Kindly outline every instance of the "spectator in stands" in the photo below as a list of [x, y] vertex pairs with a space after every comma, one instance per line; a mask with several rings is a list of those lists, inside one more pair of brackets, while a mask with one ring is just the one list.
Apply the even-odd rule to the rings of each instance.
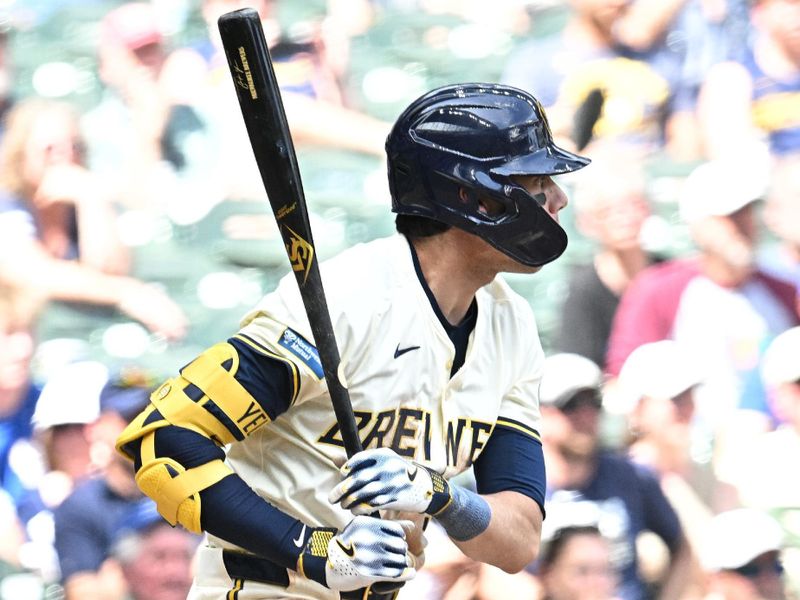
[[782, 600], [786, 599], [783, 569], [780, 559], [784, 535], [778, 523], [765, 513], [752, 509], [736, 509], [718, 514], [714, 517], [706, 531], [702, 556], [704, 566], [709, 576], [709, 589], [708, 600], [724, 599], [737, 600]]
[[539, 563], [539, 577], [542, 584], [542, 593], [541, 600], [612, 600], [616, 598], [615, 592], [617, 581], [617, 574], [613, 566], [611, 544], [600, 532], [597, 527], [592, 525], [572, 526], [567, 525], [556, 531], [543, 547]]
[[25, 540], [23, 528], [17, 517], [16, 508], [13, 501], [6, 491], [0, 488], [0, 586], [5, 576], [20, 571], [20, 550]]
[[9, 47], [10, 38], [12, 34], [12, 30], [9, 15], [0, 13], [0, 141], [5, 128], [5, 119], [8, 112], [13, 105], [15, 100], [14, 93], [14, 66], [12, 65], [11, 54]]
[[68, 105], [42, 99], [30, 98], [17, 104], [10, 114], [0, 154], [0, 278], [33, 288], [48, 299], [114, 307], [171, 340], [183, 337], [187, 322], [180, 308], [158, 289], [126, 274], [129, 270], [129, 255], [118, 237], [114, 209], [97, 177], [84, 166], [83, 141], [78, 131], [75, 113]]
[[642, 532], [651, 531], [663, 540], [669, 552], [668, 564], [663, 580], [658, 582], [656, 598], [679, 598], [690, 581], [691, 554], [675, 511], [661, 491], [658, 480], [652, 472], [635, 464], [625, 457], [603, 449], [600, 441], [601, 392], [603, 380], [600, 368], [590, 360], [577, 354], [559, 353], [546, 358], [540, 389], [543, 441], [548, 478], [548, 494], [545, 507], [547, 514], [542, 535], [545, 540], [564, 525], [594, 525], [611, 541], [619, 577], [618, 596], [624, 599], [641, 599], [650, 597], [646, 582], [641, 578], [640, 566], [649, 559], [638, 554], [636, 542]]
[[799, 464], [800, 458], [800, 327], [794, 327], [777, 336], [768, 347], [763, 360], [761, 373], [775, 412], [782, 422], [776, 429], [754, 439], [736, 469], [730, 471], [744, 504], [764, 509], [800, 509], [800, 488], [795, 477], [786, 477], [786, 465]]
[[774, 165], [768, 193], [766, 198], [763, 216], [766, 224], [776, 238], [776, 243], [765, 247], [759, 264], [770, 274], [794, 283], [800, 296], [800, 229], [797, 225], [800, 221], [800, 152], [778, 158]]
[[710, 457], [699, 451], [694, 437], [693, 424], [695, 412], [694, 389], [703, 382], [704, 374], [702, 363], [692, 362], [690, 353], [674, 340], [663, 340], [638, 346], [628, 357], [612, 390], [606, 390], [606, 408], [627, 414], [631, 437], [628, 443], [628, 452], [633, 460], [654, 470], [661, 479], [662, 487], [674, 506], [680, 510], [682, 498], [693, 503], [685, 508], [717, 512], [734, 506], [738, 501], [735, 492], [716, 479], [710, 465]]
[[713, 159], [740, 153], [743, 148], [756, 144], [766, 136], [772, 155], [782, 155], [800, 150], [800, 34], [800, 6], [795, 0], [756, 0], [751, 3], [751, 20], [754, 26], [752, 41], [743, 58], [737, 62], [731, 61], [721, 63], [712, 68], [708, 73], [700, 95], [698, 120], [702, 130], [706, 154]]
[[17, 516], [17, 505], [26, 491], [25, 474], [26, 465], [20, 459], [22, 454], [19, 449], [30, 442], [32, 431], [30, 421], [41, 389], [32, 379], [30, 364], [35, 346], [33, 332], [37, 303], [24, 289], [9, 285], [0, 280], [0, 561], [12, 565], [19, 565], [19, 549], [24, 540], [22, 525]]
[[86, 426], [94, 422], [99, 416], [99, 395], [109, 376], [108, 367], [97, 361], [84, 360], [70, 363], [49, 373], [32, 418], [36, 440], [41, 447], [50, 471], [62, 473], [72, 482], [77, 482], [96, 473], [90, 454], [90, 442], [85, 432]]
[[560, 323], [554, 345], [556, 351], [581, 354], [599, 365], [604, 365], [611, 325], [621, 296], [633, 277], [647, 266], [657, 261], [657, 257], [646, 252], [642, 245], [641, 236], [643, 225], [650, 213], [646, 193], [646, 184], [641, 155], [617, 144], [612, 144], [592, 154], [592, 163], [576, 181], [571, 198], [578, 231], [593, 244], [590, 260], [576, 264], [572, 268], [567, 287], [567, 294], [560, 315]]
[[196, 99], [208, 139], [215, 145], [213, 179], [224, 184], [218, 191], [222, 198], [245, 199], [263, 198], [263, 188], [250, 147], [219, 35], [217, 20], [222, 14], [245, 7], [254, 8], [259, 12], [271, 54], [293, 140], [298, 148], [309, 145], [337, 148], [383, 157], [385, 140], [391, 125], [366, 114], [349, 105], [340, 88], [337, 77], [342, 65], [331, 66], [318, 30], [312, 27], [310, 36], [294, 39], [281, 30], [277, 17], [278, 3], [270, 0], [203, 0], [202, 14], [207, 27], [207, 38], [194, 46], [175, 50], [165, 68], [181, 77], [186, 94]]
[[111, 545], [110, 557], [120, 567], [127, 587], [129, 600], [185, 600], [192, 583], [192, 559], [199, 537], [186, 530], [170, 526], [158, 513], [154, 502], [146, 498], [136, 503], [123, 516]]
[[[198, 193], [198, 187], [191, 189], [181, 185], [180, 172], [210, 168], [213, 153], [202, 144], [203, 125], [194, 106], [198, 98], [192, 96], [180, 71], [169, 67], [170, 51], [159, 27], [155, 6], [149, 2], [129, 2], [115, 7], [104, 16], [100, 24], [100, 36], [97, 52], [99, 77], [104, 86], [101, 101], [83, 116], [82, 126], [88, 145], [88, 162], [94, 172], [98, 174], [114, 199], [127, 207], [164, 212], [176, 194]], [[193, 201], [204, 202], [205, 196], [198, 195]]]
[[91, 454], [100, 471], [100, 476], [89, 479], [75, 489], [55, 511], [55, 542], [61, 569], [61, 575], [67, 600], [85, 600], [89, 598], [102, 598], [125, 587], [118, 571], [103, 564], [108, 557], [114, 531], [124, 514], [142, 497], [135, 483], [132, 465], [120, 457], [114, 450], [115, 439], [133, 417], [146, 406], [152, 386], [144, 380], [142, 373], [130, 372], [108, 382], [99, 395], [100, 415], [87, 431], [91, 444]]
[[86, 360], [68, 364], [49, 373], [40, 395], [31, 421], [34, 428], [33, 447], [25, 458], [26, 479], [28, 488], [17, 504], [17, 514], [24, 525], [29, 553], [28, 566], [37, 570], [46, 582], [56, 584], [59, 579], [59, 568], [54, 536], [54, 511], [73, 490], [78, 485], [98, 470], [92, 459], [88, 429], [99, 417], [99, 394], [108, 378], [108, 369], [99, 362]]
[[[607, 364], [608, 371], [615, 376], [630, 353], [641, 344], [673, 338], [689, 353], [690, 359], [705, 366], [705, 378], [695, 391], [697, 426], [709, 443], [713, 440], [722, 463], [727, 450], [746, 448], [748, 437], [772, 427], [773, 420], [758, 373], [763, 349], [774, 336], [798, 323], [795, 288], [766, 274], [755, 266], [753, 257], [757, 239], [755, 203], [764, 193], [757, 174], [733, 163], [717, 161], [701, 165], [686, 178], [680, 209], [698, 249], [698, 255], [678, 258], [646, 269], [632, 283], [624, 294], [612, 327]], [[735, 469], [735, 459], [732, 454], [729, 466]]]
[[35, 349], [34, 328], [38, 304], [35, 297], [23, 288], [10, 285], [0, 280], [0, 486], [16, 504], [25, 491], [24, 476], [25, 465], [14, 459], [14, 449], [18, 444], [29, 441], [33, 435], [31, 420], [41, 389], [32, 379], [30, 364]]
[[694, 389], [702, 380], [700, 367], [689, 361], [686, 354], [678, 343], [671, 339], [640, 345], [627, 358], [621, 370], [617, 385], [616, 395], [621, 402], [617, 409], [629, 415], [629, 422], [632, 438], [628, 448], [631, 456], [636, 462], [649, 466], [660, 474], [673, 473], [686, 477], [693, 466], [689, 454], [691, 450], [691, 424], [694, 413]]
[[682, 78], [685, 51], [680, 45], [652, 44], [641, 51], [627, 47], [617, 36], [617, 30], [635, 4], [624, 0], [570, 0], [572, 12], [565, 28], [547, 38], [531, 40], [513, 52], [506, 65], [502, 79], [505, 83], [534, 92], [547, 109], [554, 132], [563, 139], [574, 138], [573, 125], [576, 113], [595, 89], [606, 97], [601, 115], [593, 130], [596, 138], [619, 139], [638, 144], [646, 151], [658, 150], [666, 144], [675, 148], [693, 148], [696, 134], [693, 119], [696, 90], [686, 87]]
[[[738, 495], [735, 488], [717, 478], [712, 467], [711, 456], [698, 450], [693, 428], [694, 406], [694, 389], [701, 383], [703, 374], [702, 365], [691, 361], [682, 347], [672, 339], [644, 344], [634, 350], [625, 362], [615, 385], [607, 384], [603, 408], [614, 413], [627, 415], [630, 434], [627, 453], [634, 462], [653, 471], [658, 479], [662, 490], [679, 517], [687, 539], [696, 556], [702, 544], [698, 536], [715, 512], [738, 506]], [[695, 563], [694, 592], [700, 593], [702, 589], [699, 565]]]

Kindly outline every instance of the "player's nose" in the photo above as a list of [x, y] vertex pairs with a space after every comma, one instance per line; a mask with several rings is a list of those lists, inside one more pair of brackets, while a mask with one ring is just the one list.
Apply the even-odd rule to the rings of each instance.
[[551, 180], [550, 180], [544, 190], [546, 198], [546, 201], [544, 207], [554, 220], [559, 221], [558, 213], [568, 205], [568, 198], [560, 186]]

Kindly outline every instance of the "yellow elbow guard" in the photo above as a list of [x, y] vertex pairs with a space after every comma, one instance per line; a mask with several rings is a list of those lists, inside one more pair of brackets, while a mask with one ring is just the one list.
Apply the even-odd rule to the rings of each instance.
[[172, 459], [166, 458], [156, 458], [153, 451], [154, 433], [151, 432], [142, 439], [142, 466], [136, 474], [136, 483], [143, 493], [156, 501], [158, 511], [173, 527], [177, 522], [192, 532], [201, 533], [201, 505], [200, 492], [234, 472], [221, 460], [214, 460], [194, 468], [187, 469]]
[[[213, 440], [221, 446], [245, 438], [270, 421], [269, 416], [255, 399], [234, 377], [238, 366], [238, 355], [234, 347], [227, 343], [220, 343], [210, 348], [181, 370], [181, 375], [167, 380], [150, 395], [150, 407], [131, 422], [117, 441], [117, 449], [131, 459], [125, 448], [125, 444], [143, 437], [149, 432], [169, 424], [189, 429]], [[193, 399], [186, 393], [192, 385], [204, 394], [198, 399]], [[150, 418], [155, 409], [163, 418], [155, 421]], [[228, 368], [223, 368], [222, 363], [227, 363]]]
[[[257, 401], [234, 377], [239, 365], [239, 358], [235, 348], [229, 343], [220, 343], [210, 348], [181, 370], [181, 375], [166, 382], [151, 395], [151, 402], [165, 419], [171, 423], [195, 430], [224, 444], [243, 439], [271, 420]], [[229, 418], [228, 424], [224, 425], [204, 407], [210, 401]], [[185, 390], [191, 383], [205, 395], [196, 402], [187, 396]], [[228, 363], [229, 368], [223, 368], [223, 363]]]

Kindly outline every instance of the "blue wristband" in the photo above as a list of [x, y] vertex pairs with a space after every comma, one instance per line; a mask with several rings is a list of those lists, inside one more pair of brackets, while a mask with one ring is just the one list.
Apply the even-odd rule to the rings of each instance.
[[488, 528], [491, 518], [491, 509], [487, 501], [476, 493], [455, 485], [450, 486], [452, 501], [440, 511], [435, 517], [439, 523], [443, 526], [449, 537], [456, 541], [467, 541], [479, 535]]

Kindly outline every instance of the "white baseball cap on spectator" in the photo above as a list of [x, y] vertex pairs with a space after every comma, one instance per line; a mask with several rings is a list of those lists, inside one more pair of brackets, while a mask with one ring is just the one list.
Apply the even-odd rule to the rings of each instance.
[[32, 420], [34, 429], [40, 431], [59, 425], [93, 423], [100, 415], [100, 393], [108, 380], [109, 372], [106, 366], [96, 361], [81, 361], [64, 366], [58, 370], [47, 380], [37, 401]]
[[785, 383], [800, 382], [800, 325], [785, 331], [772, 340], [763, 357], [761, 369], [762, 378], [766, 386], [772, 388]]
[[614, 413], [625, 413], [633, 409], [641, 398], [645, 397], [667, 399], [671, 399], [702, 382], [701, 372], [687, 355], [686, 351], [675, 340], [663, 340], [644, 344], [636, 348], [628, 357], [621, 368], [613, 398], [613, 406], [606, 407]]
[[679, 212], [682, 220], [689, 224], [707, 217], [731, 215], [745, 206], [765, 197], [768, 187], [769, 177], [768, 165], [761, 169], [758, 161], [753, 165], [745, 165], [745, 161], [716, 159], [697, 166], [688, 176], [683, 184], [679, 200]]
[[561, 408], [579, 392], [586, 390], [599, 390], [603, 382], [603, 376], [601, 370], [592, 360], [575, 353], [556, 353], [545, 358], [543, 374], [539, 389], [541, 405]]
[[738, 569], [746, 565], [763, 554], [770, 552], [777, 552], [782, 549], [784, 538], [783, 530], [776, 520], [764, 512], [751, 508], [741, 508], [723, 512], [714, 516], [709, 524], [700, 554], [703, 567], [710, 572]]

